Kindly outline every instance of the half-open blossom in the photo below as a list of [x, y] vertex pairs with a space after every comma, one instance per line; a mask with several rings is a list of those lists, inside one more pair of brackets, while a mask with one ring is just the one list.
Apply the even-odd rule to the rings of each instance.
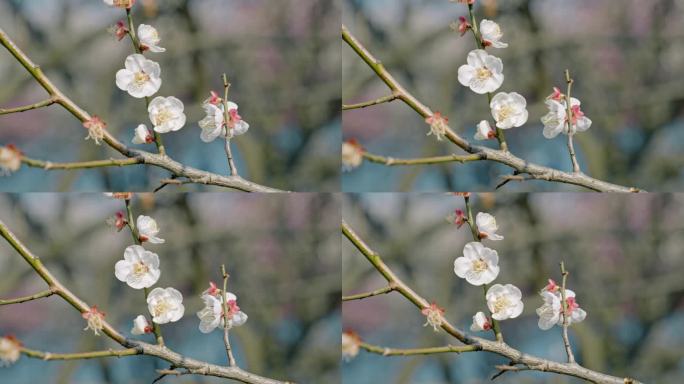
[[133, 326], [131, 330], [131, 334], [135, 335], [139, 335], [153, 332], [153, 327], [144, 315], [138, 315], [133, 322]]
[[132, 141], [135, 144], [148, 144], [154, 142], [154, 137], [153, 133], [149, 130], [145, 124], [141, 124], [136, 127]]
[[360, 350], [361, 339], [357, 333], [352, 331], [346, 331], [342, 333], [341, 349], [342, 347], [342, 356], [344, 361], [349, 361], [357, 356]]
[[104, 321], [105, 313], [98, 310], [97, 306], [92, 306], [89, 310], [82, 313], [82, 317], [87, 321], [87, 326], [83, 330], [92, 330], [95, 335], [99, 335], [104, 326]]
[[182, 318], [185, 309], [182, 303], [183, 297], [179, 291], [173, 288], [161, 288], [157, 287], [150, 292], [147, 298], [148, 309], [151, 315], [153, 316], [152, 321], [158, 324], [164, 324], [177, 321]]
[[[543, 133], [544, 137], [550, 139], [556, 137], [559, 133], [572, 134], [588, 130], [593, 122], [584, 114], [580, 107], [581, 103], [577, 98], [571, 98], [571, 116], [568, 120], [567, 106], [566, 96], [562, 95], [562, 99], [559, 101], [554, 98], [552, 94], [545, 102], [549, 112], [540, 119], [544, 126]], [[570, 119], [570, 128], [567, 124]]]
[[496, 127], [503, 129], [509, 129], [515, 127], [519, 127], [526, 123], [528, 119], [528, 112], [526, 108], [526, 99], [521, 95], [515, 92], [508, 93], [500, 92], [492, 98], [490, 105], [492, 115], [496, 121]]
[[136, 289], [149, 288], [157, 282], [160, 276], [159, 262], [159, 258], [157, 254], [150, 251], [146, 250], [140, 245], [131, 245], [126, 248], [124, 252], [124, 259], [119, 261], [115, 265], [115, 275], [117, 279], [128, 284], [132, 288]]
[[142, 242], [149, 242], [153, 244], [161, 244], [165, 242], [165, 240], [158, 237], [157, 236], [159, 232], [159, 228], [156, 222], [152, 217], [141, 215], [137, 217], [136, 223], [139, 235], [139, 240]]
[[496, 233], [498, 230], [498, 226], [496, 220], [494, 216], [488, 213], [479, 212], [476, 216], [476, 225], [481, 239], [488, 239], [497, 241], [505, 239], [504, 237]]
[[476, 332], [484, 331], [492, 329], [492, 325], [490, 321], [486, 315], [482, 312], [477, 312], [473, 317], [473, 322], [470, 328], [471, 331]]
[[100, 143], [104, 138], [104, 134], [107, 124], [101, 119], [98, 116], [94, 115], [91, 118], [83, 122], [83, 126], [88, 130], [88, 135], [85, 140], [93, 139], [96, 145], [100, 145]]
[[457, 276], [461, 278], [465, 278], [468, 283], [477, 286], [488, 284], [496, 279], [499, 272], [498, 259], [498, 255], [497, 251], [486, 247], [479, 242], [470, 242], [465, 245], [463, 252], [463, 256], [456, 258], [454, 262], [454, 271]]
[[482, 36], [482, 42], [484, 46], [491, 46], [495, 48], [504, 48], [508, 47], [508, 44], [500, 41], [503, 37], [503, 33], [499, 25], [495, 22], [487, 19], [483, 19], [480, 24], [480, 32]]
[[153, 27], [149, 25], [143, 24], [138, 25], [138, 32], [137, 36], [139, 40], [140, 44], [140, 50], [144, 52], [144, 51], [148, 50], [152, 52], [164, 52], [167, 50], [158, 45], [161, 40], [159, 36], [158, 31]]
[[114, 6], [116, 7], [129, 9], [134, 5], [136, 0], [103, 0], [104, 3], [110, 6]]
[[154, 131], [161, 133], [166, 133], [172, 131], [179, 131], [185, 124], [186, 120], [186, 116], [184, 113], [184, 105], [180, 100], [172, 96], [168, 97], [156, 96], [150, 103], [148, 107], [149, 117], [154, 126]]
[[21, 349], [22, 345], [15, 337], [11, 335], [0, 337], [0, 367], [8, 366], [15, 363], [19, 358], [21, 354]]
[[461, 66], [458, 70], [458, 79], [461, 84], [470, 88], [474, 93], [483, 94], [496, 91], [502, 84], [504, 79], [503, 70], [503, 64], [501, 59], [489, 54], [485, 50], [477, 49], [470, 52], [467, 57], [467, 64]]
[[435, 112], [434, 114], [426, 118], [425, 117], [425, 122], [430, 126], [430, 130], [427, 135], [434, 135], [440, 142], [446, 134], [448, 126], [449, 119], [441, 114], [440, 112]]
[[151, 96], [157, 92], [161, 86], [162, 82], [160, 77], [161, 71], [159, 64], [146, 58], [140, 54], [132, 54], [127, 57], [125, 61], [125, 68], [120, 70], [116, 74], [116, 84], [118, 88], [129, 93], [132, 97], [141, 98]]
[[352, 139], [347, 140], [342, 143], [342, 155], [341, 153], [342, 169], [345, 171], [349, 171], [360, 166], [363, 161], [363, 155], [364, 151], [363, 148], [357, 140], [352, 138]]
[[453, 22], [449, 25], [452, 30], [458, 31], [461, 37], [464, 36], [467, 31], [472, 28], [472, 25], [468, 22], [466, 18], [462, 16], [459, 17], [459, 23]]
[[457, 225], [457, 229], [460, 229], [463, 224], [467, 221], [467, 219], [462, 209], [456, 209], [455, 211], [446, 217], [447, 222]]
[[521, 300], [522, 294], [518, 288], [511, 284], [502, 285], [500, 284], [496, 284], [489, 288], [485, 296], [486, 297], [487, 305], [490, 310], [493, 319], [498, 320], [504, 320], [517, 317], [522, 313], [524, 306]]
[[496, 130], [491, 127], [490, 123], [486, 120], [483, 120], [477, 125], [477, 129], [473, 139], [478, 140], [487, 140], [492, 139], [496, 137]]
[[[197, 316], [200, 320], [199, 330], [203, 333], [209, 333], [219, 327], [223, 328], [225, 323], [224, 312], [223, 294], [220, 291], [215, 295], [206, 294], [201, 296], [205, 305], [203, 309], [197, 312]], [[227, 291], [226, 296], [228, 308], [228, 320], [227, 327], [230, 328], [244, 324], [249, 317], [243, 312], [242, 312], [237, 304], [237, 296]]]
[[586, 317], [586, 313], [579, 305], [576, 300], [576, 296], [575, 292], [569, 289], [565, 289], [566, 305], [566, 309], [563, 313], [562, 297], [561, 288], [557, 286], [551, 279], [549, 284], [543, 289], [540, 294], [543, 300], [543, 305], [535, 310], [539, 318], [538, 325], [540, 329], [547, 330], [556, 325], [562, 326], [564, 320], [562, 314], [565, 313], [567, 317], [566, 321], [568, 325], [583, 321]]
[[16, 148], [13, 144], [10, 144], [6, 146], [0, 146], [0, 176], [10, 175], [11, 173], [15, 172], [21, 168], [21, 162], [22, 154], [20, 150]]
[[444, 318], [443, 316], [445, 312], [444, 308], [439, 307], [436, 303], [432, 302], [428, 307], [422, 309], [421, 312], [426, 318], [426, 323], [422, 326], [432, 326], [435, 332], [437, 332], [439, 328], [444, 322]]
[[561, 298], [549, 291], [544, 291], [540, 294], [544, 302], [542, 306], [536, 309], [536, 312], [539, 317], [538, 324], [539, 328], [546, 331], [559, 322], [561, 307]]

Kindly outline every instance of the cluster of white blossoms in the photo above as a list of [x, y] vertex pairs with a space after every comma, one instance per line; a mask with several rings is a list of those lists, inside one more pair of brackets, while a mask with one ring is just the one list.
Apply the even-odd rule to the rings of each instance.
[[249, 124], [238, 114], [238, 105], [234, 102], [221, 99], [216, 93], [212, 91], [211, 96], [203, 102], [203, 106], [206, 116], [198, 123], [202, 131], [200, 137], [203, 142], [210, 142], [219, 137], [230, 139], [237, 135], [241, 135], [247, 132], [249, 128]]
[[579, 305], [576, 300], [575, 292], [569, 289], [565, 289], [565, 311], [563, 311], [562, 296], [561, 287], [557, 285], [554, 280], [550, 279], [548, 285], [544, 287], [540, 293], [543, 300], [543, 305], [535, 310], [539, 318], [538, 325], [540, 329], [547, 330], [551, 328], [555, 325], [563, 326], [564, 318], [568, 319], [564, 321], [569, 325], [583, 321], [586, 317], [586, 312]]
[[570, 116], [568, 112], [567, 96], [560, 92], [558, 88], [554, 87], [553, 93], [547, 97], [545, 103], [549, 111], [540, 119], [544, 126], [543, 133], [544, 137], [550, 139], [555, 137], [561, 133], [568, 135], [572, 135], [578, 132], [582, 132], [588, 130], [593, 122], [580, 110], [581, 101], [573, 97], [570, 98]]
[[[480, 242], [485, 239], [498, 241], [504, 238], [497, 233], [498, 227], [495, 217], [490, 214], [481, 212], [476, 215], [475, 223], [470, 223], [477, 230], [479, 241], [470, 242], [465, 245], [463, 251], [463, 256], [456, 258], [454, 262], [454, 272], [457, 276], [466, 280], [469, 284], [486, 287], [498, 277], [500, 271], [498, 254], [496, 250], [487, 247]], [[485, 299], [492, 318], [499, 321], [518, 317], [523, 312], [522, 292], [512, 284], [494, 284], [486, 290]], [[483, 331], [492, 329], [492, 321], [482, 312], [477, 312], [473, 317], [473, 322], [470, 329], [474, 331]], [[456, 214], [461, 220], [451, 221], [459, 227], [468, 220], [459, 209]]]
[[244, 312], [242, 312], [237, 304], [237, 296], [230, 292], [223, 293], [213, 282], [210, 282], [210, 287], [202, 293], [201, 297], [204, 303], [204, 308], [197, 312], [197, 316], [200, 320], [199, 330], [203, 333], [209, 333], [218, 328], [229, 328], [242, 325], [247, 321], [248, 317]]

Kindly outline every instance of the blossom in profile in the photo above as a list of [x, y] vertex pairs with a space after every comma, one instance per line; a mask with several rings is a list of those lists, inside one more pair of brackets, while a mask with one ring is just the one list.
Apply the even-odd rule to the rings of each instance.
[[360, 350], [361, 339], [357, 333], [353, 331], [346, 331], [342, 333], [341, 349], [342, 347], [342, 356], [343, 360], [348, 362], [357, 356]]
[[515, 127], [519, 127], [526, 123], [528, 119], [528, 112], [526, 108], [526, 99], [521, 95], [515, 92], [508, 93], [500, 92], [493, 97], [490, 106], [492, 115], [496, 122], [496, 126], [501, 129], [509, 129]]
[[137, 217], [136, 223], [139, 235], [139, 240], [142, 242], [149, 242], [153, 244], [161, 244], [165, 242], [165, 240], [157, 236], [160, 230], [156, 222], [152, 217], [141, 215]]
[[486, 297], [487, 305], [492, 314], [492, 318], [496, 320], [504, 320], [518, 317], [522, 313], [524, 306], [522, 302], [522, 293], [518, 288], [511, 284], [502, 285], [500, 284], [495, 284], [487, 290], [485, 297]]
[[154, 126], [154, 131], [161, 133], [166, 133], [172, 131], [179, 131], [185, 124], [186, 120], [186, 116], [184, 113], [184, 104], [177, 98], [172, 96], [168, 97], [156, 96], [150, 103], [148, 107], [149, 117]]
[[549, 278], [549, 283], [540, 293], [543, 300], [543, 305], [535, 310], [539, 317], [538, 324], [539, 328], [543, 330], [547, 330], [551, 328], [555, 325], [562, 326], [564, 319], [562, 314], [565, 314], [567, 318], [566, 323], [569, 325], [583, 321], [586, 317], [587, 313], [582, 309], [577, 301], [575, 292], [569, 289], [565, 289], [565, 312], [563, 312], [562, 293], [562, 288], [554, 281]]
[[461, 84], [470, 88], [474, 93], [483, 94], [493, 92], [497, 90], [502, 84], [504, 79], [503, 70], [503, 64], [501, 59], [489, 54], [485, 50], [477, 49], [470, 52], [467, 57], [467, 63], [458, 68], [458, 79]]
[[495, 22], [487, 19], [483, 19], [480, 24], [480, 32], [482, 36], [482, 42], [485, 47], [490, 46], [496, 48], [504, 48], [508, 47], [508, 44], [501, 41], [503, 37], [503, 33], [499, 25]]
[[444, 318], [443, 316], [445, 312], [444, 308], [439, 307], [436, 303], [432, 302], [429, 306], [422, 309], [421, 312], [426, 318], [426, 323], [422, 326], [431, 326], [436, 333], [439, 329], [439, 328], [444, 322]]
[[342, 169], [345, 171], [349, 171], [358, 167], [362, 164], [363, 160], [363, 155], [364, 151], [362, 146], [360, 144], [356, 139], [350, 139], [342, 142], [342, 151], [341, 155], [342, 163]]
[[474, 332], [486, 331], [492, 329], [492, 325], [490, 320], [488, 318], [482, 311], [476, 313], [473, 317], [473, 322], [471, 326], [470, 325], [470, 330]]
[[[218, 137], [224, 137], [229, 139], [237, 135], [241, 135], [247, 132], [249, 128], [249, 124], [241, 118], [238, 112], [238, 106], [236, 103], [229, 101], [224, 105], [221, 98], [215, 92], [211, 91], [211, 96], [203, 104], [206, 116], [198, 123], [202, 130], [200, 138], [205, 142], [210, 142], [214, 140]], [[228, 120], [226, 120], [225, 108], [227, 104]]]
[[592, 122], [584, 113], [581, 109], [581, 102], [575, 97], [570, 98], [570, 111], [571, 115], [568, 119], [567, 97], [563, 94], [555, 86], [553, 92], [545, 101], [548, 111], [541, 119], [542, 124], [544, 125], [543, 132], [544, 137], [550, 139], [555, 137], [561, 133], [568, 135], [588, 130], [591, 126]]
[[89, 330], [93, 330], [94, 334], [99, 336], [104, 326], [104, 321], [105, 313], [98, 310], [97, 306], [92, 306], [89, 310], [82, 313], [82, 317], [87, 321], [87, 325], [84, 331]]
[[426, 118], [425, 121], [430, 127], [430, 130], [427, 135], [434, 135], [438, 141], [442, 141], [447, 132], [448, 126], [448, 118], [444, 116], [439, 112], [435, 112], [434, 114]]
[[179, 320], [183, 317], [185, 308], [182, 303], [183, 297], [179, 291], [173, 288], [161, 288], [157, 287], [150, 292], [147, 298], [148, 309], [151, 315], [153, 316], [152, 321], [158, 324], [165, 324], [171, 322], [175, 322]]
[[[200, 320], [199, 330], [203, 333], [209, 333], [218, 327], [223, 328], [225, 323], [224, 310], [224, 296], [220, 290], [216, 290], [216, 294], [203, 294], [202, 299], [204, 302], [204, 308], [197, 313], [197, 316]], [[227, 327], [229, 328], [242, 325], [247, 321], [248, 317], [240, 308], [237, 304], [237, 296], [230, 292], [226, 292], [227, 305], [228, 309], [227, 315], [228, 319]]]
[[115, 265], [115, 275], [117, 279], [128, 284], [132, 288], [136, 289], [149, 288], [157, 282], [161, 273], [159, 267], [159, 258], [157, 254], [150, 251], [146, 250], [140, 245], [131, 245], [126, 248], [124, 252], [124, 259], [119, 261]]
[[131, 330], [131, 334], [135, 335], [139, 335], [153, 332], [153, 327], [144, 315], [138, 315], [133, 321], [133, 327]]
[[479, 212], [476, 216], [476, 226], [479, 233], [479, 237], [482, 239], [488, 239], [496, 241], [505, 239], [504, 237], [496, 233], [498, 230], [498, 225], [494, 216], [488, 213]]
[[19, 358], [21, 354], [21, 350], [22, 344], [13, 335], [7, 335], [0, 338], [0, 367], [5, 367], [14, 364]]
[[499, 273], [498, 259], [498, 255], [497, 251], [486, 247], [479, 242], [470, 242], [465, 245], [463, 252], [463, 256], [456, 258], [454, 262], [454, 272], [458, 277], [463, 278], [469, 283], [476, 286], [488, 284], [495, 280]]
[[158, 63], [146, 58], [141, 54], [132, 54], [127, 57], [125, 61], [125, 68], [120, 70], [116, 74], [116, 84], [118, 88], [129, 93], [133, 97], [138, 98], [142, 98], [154, 95], [158, 91], [162, 83], [161, 76], [161, 69]]
[[477, 129], [473, 139], [478, 140], [487, 140], [492, 139], [496, 137], [496, 130], [491, 127], [490, 123], [486, 120], [483, 120], [477, 125]]
[[22, 154], [20, 150], [16, 148], [13, 144], [10, 144], [6, 146], [0, 146], [0, 176], [5, 176], [15, 172], [19, 170], [21, 166], [21, 162]]
[[159, 46], [161, 40], [159, 36], [158, 31], [153, 27], [149, 25], [143, 24], [138, 25], [138, 31], [137, 36], [139, 40], [140, 46], [140, 50], [144, 52], [144, 51], [148, 50], [152, 52], [158, 53], [167, 51], [166, 49]]
[[88, 135], [85, 140], [92, 139], [96, 145], [100, 145], [101, 142], [104, 138], [105, 131], [107, 124], [101, 119], [98, 116], [94, 115], [91, 118], [83, 122], [83, 126], [88, 130]]
[[131, 143], [138, 144], [148, 144], [154, 142], [154, 137], [153, 133], [149, 130], [145, 124], [141, 124], [137, 126], [134, 132], [134, 136]]

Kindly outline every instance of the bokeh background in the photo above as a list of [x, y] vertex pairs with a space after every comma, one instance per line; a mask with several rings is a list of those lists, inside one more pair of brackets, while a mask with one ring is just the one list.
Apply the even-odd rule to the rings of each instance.
[[[501, 271], [495, 282], [516, 284], [523, 293], [524, 313], [518, 318], [501, 322], [506, 342], [522, 351], [558, 361], [566, 360], [559, 326], [545, 332], [538, 328], [535, 310], [543, 303], [538, 293], [550, 277], [560, 281], [559, 261], [564, 260], [569, 271], [568, 287], [577, 293], [578, 302], [588, 313], [585, 321], [571, 327], [570, 334], [579, 363], [596, 370], [617, 375], [630, 375], [649, 383], [678, 383], [684, 381], [684, 288], [684, 226], [684, 195], [658, 194], [619, 196], [553, 193], [519, 194], [474, 195], [471, 199], [475, 213], [482, 211], [495, 215], [504, 241], [484, 241], [499, 253]], [[464, 207], [463, 198], [446, 195], [413, 195], [365, 194], [351, 196], [343, 201], [343, 217], [406, 283], [424, 297], [446, 308], [446, 317], [459, 328], [469, 330], [474, 312], [486, 309], [480, 290], [454, 275], [452, 263], [472, 237], [466, 226], [458, 230], [443, 219], [455, 209]], [[466, 384], [489, 383], [497, 364], [509, 363], [499, 356], [482, 353], [447, 354], [415, 357], [387, 357], [363, 352], [343, 367], [343, 383], [461, 383]], [[447, 335], [422, 326], [426, 318], [400, 294], [390, 294], [343, 304], [343, 328], [355, 330], [368, 343], [400, 348], [439, 346], [455, 342]], [[348, 240], [342, 239], [343, 293], [349, 295], [383, 287], [387, 283]], [[506, 374], [496, 380], [505, 383], [580, 383], [584, 381], [549, 374], [523, 372]], [[492, 339], [491, 333], [482, 335]]]
[[[203, 306], [200, 296], [210, 280], [220, 282], [220, 264], [225, 263], [230, 274], [229, 290], [237, 295], [240, 307], [249, 317], [247, 324], [231, 330], [231, 340], [239, 366], [259, 374], [300, 383], [339, 383], [340, 329], [339, 198], [329, 194], [303, 194], [274, 196], [209, 194], [190, 194], [144, 195], [134, 200], [134, 213], [149, 215], [157, 220], [166, 244], [145, 246], [160, 255], [162, 275], [156, 286], [172, 286], [182, 292], [186, 311], [181, 321], [161, 326], [166, 342], [173, 349], [188, 356], [222, 365], [226, 363], [225, 348], [220, 330], [206, 335], [199, 332], [196, 314]], [[43, 262], [66, 286], [89, 303], [98, 304], [114, 327], [129, 337], [133, 317], [147, 312], [142, 292], [132, 289], [114, 277], [114, 265], [131, 241], [130, 233], [105, 225], [106, 218], [123, 208], [123, 201], [106, 198], [101, 194], [24, 194], [20, 195], [0, 195], [0, 218]], [[54, 352], [75, 352], [118, 347], [112, 340], [83, 331], [85, 324], [79, 313], [56, 296], [21, 304], [0, 307], [0, 334], [13, 333], [29, 348]], [[0, 369], [2, 383], [151, 383], [158, 375], [154, 369], [168, 368], [168, 363], [148, 356], [64, 362], [49, 362], [23, 357], [13, 366]], [[0, 298], [18, 297], [45, 289], [45, 284], [4, 240], [0, 242]], [[196, 376], [163, 379], [179, 383], [223, 383], [227, 381]]]
[[[201, 104], [211, 90], [222, 91], [221, 73], [226, 72], [232, 84], [229, 98], [239, 104], [241, 116], [251, 125], [248, 133], [233, 140], [234, 155], [241, 175], [256, 182], [283, 189], [303, 191], [339, 191], [340, 96], [339, 1], [332, 0], [138, 0], [133, 11], [136, 24], [145, 23], [157, 27], [167, 52], [146, 55], [161, 65], [163, 84], [157, 95], [178, 97], [184, 102], [187, 124], [181, 131], [162, 135], [169, 154], [187, 165], [227, 175], [225, 155], [222, 142], [202, 143], [197, 123], [204, 115]], [[92, 114], [97, 114], [109, 124], [108, 129], [123, 142], [130, 144], [134, 128], [141, 123], [150, 124], [144, 101], [133, 98], [115, 86], [114, 76], [133, 49], [129, 39], [119, 41], [106, 30], [126, 15], [123, 10], [106, 6], [102, 1], [82, 0], [9, 0], [0, 2], [0, 25], [67, 95]], [[99, 147], [84, 139], [86, 132], [79, 122], [58, 105], [43, 109], [0, 117], [0, 145], [14, 143], [29, 156], [56, 161], [103, 159], [119, 155], [105, 146]], [[135, 165], [131, 167], [64, 172], [24, 168], [12, 177], [0, 179], [0, 189], [6, 191], [56, 191], [149, 190], [159, 185], [159, 179], [168, 177], [168, 172]], [[45, 93], [4, 48], [0, 52], [0, 105], [5, 108], [32, 103], [46, 98]], [[137, 146], [154, 151], [154, 145]], [[191, 190], [206, 189], [194, 185]]]
[[[681, 144], [684, 139], [684, 82], [680, 73], [684, 63], [684, 2], [676, 0], [477, 0], [475, 9], [478, 19], [488, 18], [500, 24], [509, 48], [488, 50], [503, 60], [505, 80], [499, 91], [520, 93], [527, 98], [530, 116], [526, 126], [505, 131], [511, 150], [526, 160], [571, 171], [565, 136], [549, 140], [543, 137], [540, 119], [546, 112], [543, 102], [554, 86], [565, 87], [564, 70], [569, 68], [576, 81], [573, 94], [582, 101], [583, 110], [593, 121], [592, 129], [575, 137], [575, 146], [582, 169], [593, 177], [656, 191], [680, 191], [684, 185], [684, 156]], [[486, 97], [474, 93], [457, 82], [457, 71], [475, 45], [472, 35], [460, 36], [449, 28], [449, 23], [467, 15], [467, 6], [443, 0], [344, 0], [343, 21], [363, 44], [418, 98], [433, 109], [446, 115], [457, 132], [472, 140], [477, 122], [491, 117]], [[370, 108], [344, 112], [343, 134], [346, 139], [356, 137], [370, 152], [395, 157], [417, 157], [448, 154], [459, 151], [457, 147], [427, 136], [428, 127], [416, 113], [399, 101]], [[510, 174], [509, 168], [482, 162], [464, 165], [393, 167], [369, 163], [343, 176], [343, 188], [348, 191], [443, 190], [491, 190], [500, 181], [497, 176]], [[343, 99], [345, 103], [361, 102], [388, 94], [386, 87], [345, 43], [342, 49], [343, 71]], [[519, 191], [578, 190], [574, 187], [542, 182], [506, 185], [506, 190]], [[496, 147], [496, 142], [487, 141], [484, 145]]]

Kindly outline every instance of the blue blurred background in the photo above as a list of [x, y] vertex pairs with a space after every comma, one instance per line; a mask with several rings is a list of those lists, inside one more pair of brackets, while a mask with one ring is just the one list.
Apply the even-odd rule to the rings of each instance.
[[[500, 322], [506, 342], [524, 352], [559, 361], [566, 360], [559, 326], [545, 332], [538, 328], [535, 310], [543, 304], [538, 292], [551, 277], [560, 282], [559, 262], [564, 260], [569, 271], [568, 287], [576, 292], [578, 302], [588, 313], [586, 320], [570, 328], [570, 336], [578, 362], [586, 367], [619, 376], [631, 376], [648, 383], [684, 383], [684, 291], [684, 207], [684, 194], [615, 195], [571, 194], [566, 193], [506, 194], [476, 194], [471, 199], [474, 211], [495, 214], [504, 241], [485, 241], [485, 245], [498, 251], [501, 271], [495, 283], [513, 283], [523, 291], [524, 312], [519, 318]], [[394, 272], [419, 294], [445, 308], [447, 319], [459, 328], [469, 330], [474, 312], [485, 309], [481, 288], [472, 286], [454, 274], [453, 263], [472, 236], [466, 225], [459, 230], [443, 219], [456, 208], [464, 209], [463, 198], [445, 195], [352, 194], [343, 200], [343, 218], [384, 260]], [[493, 354], [473, 353], [404, 357], [387, 357], [363, 352], [343, 366], [343, 384], [387, 383], [435, 384], [440, 383], [488, 384], [497, 364], [508, 364], [506, 360]], [[400, 294], [392, 293], [371, 298], [343, 303], [343, 328], [356, 331], [367, 343], [399, 348], [440, 346], [459, 343], [444, 333], [423, 326], [426, 317]], [[343, 292], [345, 296], [384, 287], [387, 283], [349, 241], [342, 239]], [[506, 373], [495, 381], [504, 383], [578, 383], [582, 380], [541, 373]]]
[[[153, 25], [159, 31], [166, 53], [149, 53], [147, 57], [161, 63], [163, 84], [157, 95], [178, 97], [184, 102], [187, 124], [181, 131], [164, 134], [163, 138], [170, 156], [188, 165], [221, 174], [227, 174], [224, 149], [220, 140], [207, 144], [200, 140], [198, 122], [204, 115], [201, 104], [211, 90], [222, 91], [221, 73], [226, 72], [232, 84], [229, 98], [239, 104], [239, 113], [251, 126], [248, 133], [233, 140], [234, 154], [240, 175], [256, 182], [284, 189], [303, 191], [339, 191], [340, 96], [339, 7], [335, 0], [139, 0], [133, 10], [135, 22]], [[106, 6], [102, 1], [82, 0], [10, 0], [0, 2], [0, 25], [67, 95], [92, 114], [101, 116], [118, 139], [130, 145], [134, 128], [142, 122], [150, 126], [144, 100], [132, 98], [115, 86], [114, 76], [133, 49], [129, 39], [119, 41], [106, 30], [126, 15], [123, 10]], [[58, 105], [42, 109], [0, 117], [0, 145], [15, 144], [30, 157], [54, 161], [73, 161], [103, 159], [120, 156], [105, 146], [99, 147], [84, 139], [86, 132], [79, 122]], [[0, 179], [0, 191], [56, 191], [149, 190], [159, 185], [159, 179], [168, 177], [168, 172], [139, 166], [77, 171], [46, 171], [24, 167], [15, 175]], [[0, 49], [0, 106], [7, 108], [32, 103], [46, 98], [45, 93], [5, 49]], [[200, 185], [183, 189], [204, 190]], [[153, 151], [152, 145], [138, 146]]]
[[[575, 80], [573, 95], [582, 100], [582, 109], [593, 122], [592, 129], [575, 137], [575, 146], [582, 169], [591, 176], [622, 184], [658, 191], [680, 191], [684, 186], [684, 154], [681, 144], [684, 140], [684, 82], [681, 73], [684, 63], [684, 2], [672, 0], [477, 0], [474, 8], [479, 19], [488, 18], [500, 24], [509, 48], [489, 50], [504, 61], [505, 82], [499, 91], [520, 93], [527, 98], [530, 116], [527, 125], [505, 131], [512, 152], [529, 161], [565, 170], [571, 169], [564, 135], [549, 141], [543, 137], [540, 119], [546, 112], [543, 102], [554, 86], [565, 87], [564, 70], [569, 68]], [[457, 70], [475, 44], [471, 36], [460, 37], [448, 27], [450, 23], [467, 14], [467, 6], [442, 0], [343, 0], [342, 19], [352, 32], [410, 92], [431, 108], [446, 115], [457, 132], [472, 141], [477, 122], [491, 117], [486, 97], [472, 92], [457, 82]], [[345, 139], [356, 138], [371, 153], [401, 158], [447, 155], [461, 150], [451, 144], [426, 136], [429, 128], [413, 110], [398, 101], [369, 108], [344, 112], [343, 135]], [[501, 181], [498, 176], [510, 174], [509, 168], [489, 163], [452, 164], [439, 166], [392, 167], [366, 162], [358, 169], [343, 175], [343, 191], [429, 191], [490, 190]], [[343, 71], [343, 99], [346, 104], [365, 101], [389, 94], [387, 88], [346, 44], [342, 49]], [[522, 191], [578, 190], [574, 187], [544, 182], [508, 183], [505, 190]], [[496, 142], [488, 141], [484, 145], [496, 147]]]
[[[225, 366], [226, 358], [222, 332], [200, 334], [196, 314], [203, 306], [200, 296], [210, 280], [220, 283], [220, 265], [225, 263], [230, 274], [229, 290], [238, 296], [238, 304], [249, 317], [247, 323], [230, 331], [238, 365], [257, 374], [300, 383], [340, 382], [339, 366], [341, 321], [340, 307], [339, 240], [340, 201], [331, 194], [247, 195], [189, 194], [135, 195], [134, 213], [149, 215], [156, 219], [166, 244], [145, 246], [160, 256], [162, 274], [156, 286], [177, 288], [184, 296], [185, 315], [179, 322], [163, 325], [162, 330], [167, 344], [178, 353]], [[124, 207], [123, 201], [109, 199], [100, 194], [0, 194], [0, 218], [43, 262], [51, 272], [76, 294], [105, 312], [107, 321], [129, 338], [133, 317], [147, 312], [142, 291], [133, 290], [114, 277], [114, 265], [131, 241], [130, 233], [106, 225], [105, 220]], [[110, 339], [82, 331], [86, 324], [79, 313], [57, 296], [36, 301], [0, 307], [0, 335], [13, 334], [29, 348], [62, 353], [118, 348]], [[158, 375], [155, 369], [168, 369], [168, 363], [153, 358], [135, 356], [81, 361], [44, 361], [22, 357], [15, 365], [0, 369], [0, 382], [9, 384], [50, 383], [151, 383]], [[0, 242], [0, 295], [3, 299], [28, 295], [45, 289], [45, 284], [2, 238]], [[175, 383], [223, 383], [227, 382], [197, 375], [163, 379]]]

